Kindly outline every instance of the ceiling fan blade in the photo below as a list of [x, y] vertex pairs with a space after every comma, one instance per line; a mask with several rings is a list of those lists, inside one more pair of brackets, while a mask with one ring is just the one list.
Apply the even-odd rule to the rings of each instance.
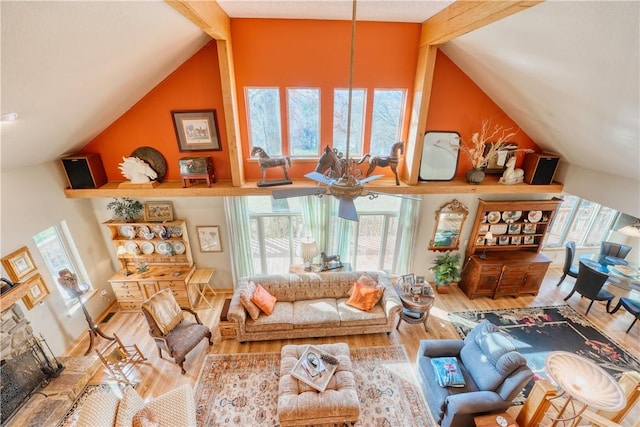
[[382, 175], [374, 175], [360, 180], [361, 185], [366, 183], [382, 177], [384, 176]]
[[273, 199], [282, 199], [286, 198], [313, 195], [317, 195], [325, 193], [325, 188], [316, 187], [312, 188], [298, 188], [278, 190], [273, 190], [272, 195]]
[[315, 172], [311, 172], [304, 175], [305, 177], [320, 183], [327, 184], [331, 183], [332, 181], [322, 174], [314, 171]]
[[339, 211], [338, 216], [346, 220], [354, 221], [358, 222], [358, 215], [353, 199], [346, 197], [342, 197], [339, 201]]
[[396, 197], [408, 199], [413, 200], [420, 201], [423, 199], [419, 197], [415, 197], [405, 194], [394, 194], [382, 192], [369, 191], [370, 194], [380, 195]]

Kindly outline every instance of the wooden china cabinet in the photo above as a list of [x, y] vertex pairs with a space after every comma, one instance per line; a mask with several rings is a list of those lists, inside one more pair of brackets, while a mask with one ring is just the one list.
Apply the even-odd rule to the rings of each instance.
[[505, 201], [487, 201], [480, 199], [478, 209], [466, 253], [466, 260], [459, 285], [468, 297], [487, 296], [493, 298], [504, 296], [516, 296], [524, 294], [537, 294], [551, 261], [540, 253], [544, 239], [557, 208], [563, 200], [555, 198], [550, 200]]

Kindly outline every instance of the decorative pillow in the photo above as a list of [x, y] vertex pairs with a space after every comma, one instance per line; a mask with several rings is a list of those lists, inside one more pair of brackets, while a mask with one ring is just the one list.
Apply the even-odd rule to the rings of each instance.
[[479, 334], [476, 339], [476, 343], [478, 344], [482, 351], [494, 365], [495, 365], [502, 355], [516, 350], [514, 345], [509, 338], [508, 338], [503, 334], [499, 332], [492, 332], [490, 333]]
[[265, 289], [259, 284], [258, 284], [254, 293], [251, 300], [255, 305], [267, 315], [270, 315], [273, 311], [277, 298], [272, 295]]
[[132, 427], [159, 427], [159, 422], [157, 414], [149, 407], [145, 407], [133, 416]]
[[240, 301], [247, 311], [250, 317], [255, 320], [259, 317], [260, 313], [260, 308], [255, 304], [251, 300], [256, 290], [256, 284], [252, 281], [250, 281], [245, 289], [240, 292]]
[[430, 359], [437, 381], [441, 387], [464, 387], [465, 383], [464, 378], [459, 367], [457, 359], [454, 357], [442, 357]]
[[144, 308], [150, 313], [163, 334], [167, 334], [169, 332], [183, 320], [183, 314], [170, 289], [165, 289], [156, 293], [148, 300], [143, 303]]
[[377, 289], [365, 286], [356, 281], [353, 286], [351, 295], [346, 304], [367, 312], [372, 309], [379, 300], [381, 296], [381, 291]]
[[144, 406], [144, 401], [142, 398], [131, 386], [127, 386], [123, 392], [123, 396], [118, 406], [116, 418], [115, 427], [131, 427], [134, 417]]
[[[382, 297], [385, 291], [385, 287], [377, 282], [376, 280], [365, 274], [362, 274], [356, 281], [363, 286], [376, 289], [379, 291], [377, 300], [375, 301], [374, 305], [377, 304]], [[350, 296], [353, 292], [354, 288], [353, 285], [349, 292]]]

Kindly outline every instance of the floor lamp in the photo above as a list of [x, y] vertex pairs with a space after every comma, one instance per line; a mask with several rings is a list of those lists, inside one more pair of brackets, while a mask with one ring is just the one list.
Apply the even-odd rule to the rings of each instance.
[[89, 332], [90, 343], [85, 355], [89, 354], [94, 345], [94, 340], [97, 335], [108, 340], [113, 340], [116, 338], [106, 335], [94, 321], [85, 306], [81, 298], [82, 295], [88, 290], [88, 286], [82, 286], [78, 284], [77, 275], [66, 269], [63, 270], [59, 271], [59, 276], [58, 281], [62, 287], [66, 289], [72, 297], [77, 298], [80, 304], [89, 327], [88, 334]]

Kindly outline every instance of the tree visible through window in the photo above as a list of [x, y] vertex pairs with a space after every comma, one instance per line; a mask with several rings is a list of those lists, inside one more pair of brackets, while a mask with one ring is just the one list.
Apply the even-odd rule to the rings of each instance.
[[282, 155], [281, 121], [280, 112], [280, 103], [279, 90], [276, 88], [247, 88], [246, 93], [250, 139], [251, 147], [262, 147], [269, 155]]
[[373, 155], [384, 155], [389, 154], [390, 149], [393, 144], [400, 141], [401, 129], [403, 119], [405, 100], [405, 90], [389, 90], [375, 89], [374, 92], [372, 121], [371, 128], [371, 140], [369, 152]]
[[[334, 89], [334, 96], [333, 125], [333, 147], [346, 155], [348, 104], [349, 91], [346, 89]], [[363, 141], [364, 119], [366, 90], [362, 89], [353, 89], [352, 96], [351, 131], [349, 153], [350, 156], [361, 156], [363, 153]]]
[[288, 119], [290, 155], [298, 157], [303, 156], [316, 157], [319, 153], [320, 129], [320, 93], [318, 89], [287, 89], [288, 109]]

